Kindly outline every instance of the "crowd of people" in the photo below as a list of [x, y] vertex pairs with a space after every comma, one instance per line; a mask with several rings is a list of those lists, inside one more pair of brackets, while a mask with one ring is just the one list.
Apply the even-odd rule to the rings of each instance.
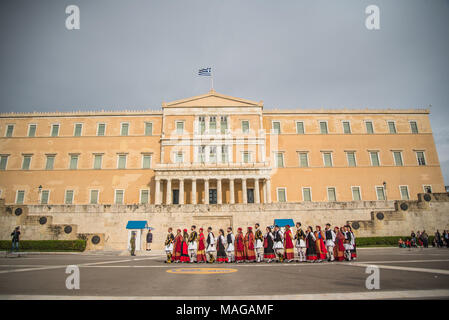
[[297, 262], [313, 262], [353, 260], [357, 258], [355, 237], [349, 225], [331, 228], [327, 223], [323, 231], [320, 226], [316, 226], [315, 230], [310, 226], [303, 230], [300, 222], [296, 222], [294, 231], [289, 224], [284, 227], [274, 226], [267, 226], [264, 233], [257, 222], [254, 227], [247, 227], [245, 235], [242, 228], [238, 228], [235, 236], [232, 228], [228, 227], [226, 232], [221, 228], [216, 236], [211, 227], [207, 227], [207, 236], [201, 227], [197, 233], [195, 225], [191, 226], [190, 234], [187, 229], [178, 229], [176, 235], [173, 234], [173, 228], [169, 228], [165, 243], [165, 249], [167, 257], [166, 263], [213, 263], [274, 262], [295, 262], [295, 248], [297, 253]]
[[[420, 247], [423, 248], [428, 248], [429, 244], [429, 237], [425, 230], [421, 231], [423, 232], [417, 231], [418, 232], [411, 231], [410, 238], [402, 239], [401, 237], [398, 241], [398, 246], [401, 248], [416, 248]], [[437, 230], [434, 235], [432, 242], [432, 246], [440, 248], [443, 247], [449, 247], [449, 232], [445, 229], [442, 234]]]

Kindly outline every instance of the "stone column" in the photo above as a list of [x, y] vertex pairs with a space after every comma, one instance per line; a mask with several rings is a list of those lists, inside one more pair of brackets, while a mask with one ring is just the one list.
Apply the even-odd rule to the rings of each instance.
[[272, 202], [271, 199], [271, 181], [272, 180], [268, 179], [266, 181], [266, 196], [267, 194], [266, 201], [267, 203], [271, 203]]
[[204, 200], [204, 204], [209, 204], [209, 181], [210, 180], [206, 179], [204, 181], [204, 192], [205, 196]]
[[155, 203], [156, 205], [160, 205], [161, 204], [160, 189], [160, 183], [161, 183], [160, 179], [155, 179]]
[[246, 178], [242, 178], [242, 195], [243, 203], [246, 204], [247, 204], [247, 191]]
[[260, 195], [259, 184], [259, 180], [257, 177], [254, 181], [255, 200], [255, 203], [260, 203]]
[[179, 180], [179, 204], [184, 204], [184, 179], [182, 178], [180, 179]]
[[193, 204], [197, 204], [197, 200], [196, 187], [196, 179], [192, 179], [191, 197], [191, 203]]
[[230, 195], [230, 204], [234, 204], [235, 202], [234, 185], [234, 179], [230, 179], [229, 181]]
[[221, 179], [217, 179], [217, 204], [222, 204], [222, 183]]
[[171, 205], [172, 204], [171, 195], [172, 197], [171, 183], [171, 179], [169, 178], [167, 179], [166, 196], [166, 203], [167, 205]]

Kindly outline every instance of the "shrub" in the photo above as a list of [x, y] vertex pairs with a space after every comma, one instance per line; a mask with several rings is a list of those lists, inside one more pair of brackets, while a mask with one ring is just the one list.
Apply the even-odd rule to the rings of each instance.
[[[19, 250], [22, 251], [70, 251], [74, 251], [81, 252], [85, 250], [86, 246], [86, 240], [20, 240], [19, 243]], [[11, 240], [0, 240], [0, 250], [11, 250], [11, 246], [12, 244]]]
[[[356, 245], [359, 247], [380, 246], [394, 246], [394, 247], [398, 246], [398, 242], [400, 238], [405, 241], [411, 239], [411, 237], [409, 236], [387, 236], [385, 237], [360, 237], [356, 238]], [[430, 247], [431, 245], [433, 240], [433, 236], [429, 236], [428, 242]]]

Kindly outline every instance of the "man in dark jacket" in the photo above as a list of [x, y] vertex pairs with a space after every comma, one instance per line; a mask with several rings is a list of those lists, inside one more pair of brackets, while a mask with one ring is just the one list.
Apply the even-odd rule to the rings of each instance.
[[147, 244], [146, 245], [146, 249], [147, 251], [151, 251], [150, 245], [151, 245], [153, 237], [152, 232], [151, 234], [151, 229], [149, 229], [147, 235], [146, 240]]
[[11, 234], [12, 240], [12, 247], [11, 251], [13, 252], [15, 247], [17, 253], [19, 250], [20, 231], [20, 227], [18, 225]]

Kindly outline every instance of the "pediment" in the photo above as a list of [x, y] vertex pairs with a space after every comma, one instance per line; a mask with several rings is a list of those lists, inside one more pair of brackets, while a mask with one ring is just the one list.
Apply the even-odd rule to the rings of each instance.
[[235, 97], [224, 95], [211, 90], [207, 94], [196, 96], [167, 103], [163, 103], [162, 106], [164, 108], [173, 108], [196, 107], [263, 107], [263, 101], [257, 102], [253, 101]]

